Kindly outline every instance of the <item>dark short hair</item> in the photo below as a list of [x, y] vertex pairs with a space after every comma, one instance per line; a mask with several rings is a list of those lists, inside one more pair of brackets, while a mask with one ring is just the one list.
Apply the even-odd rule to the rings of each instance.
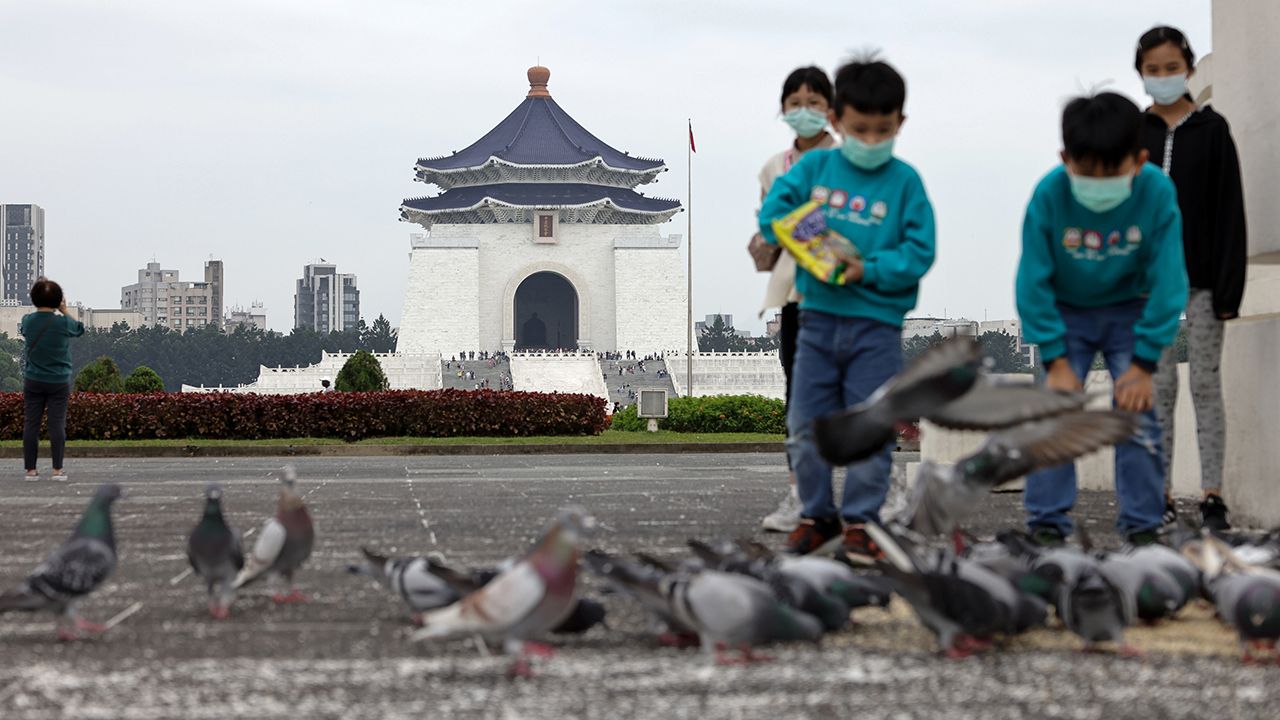
[[851, 107], [862, 113], [890, 114], [903, 111], [906, 93], [905, 82], [901, 75], [889, 64], [871, 57], [852, 61], [840, 67], [835, 76], [835, 90], [833, 109], [837, 116], [841, 115], [845, 107]]
[[788, 76], [783, 84], [780, 104], [785, 104], [786, 98], [806, 86], [813, 92], [822, 96], [831, 104], [833, 97], [833, 91], [831, 81], [825, 71], [815, 66], [808, 66], [795, 69]]
[[30, 295], [33, 305], [40, 307], [48, 307], [57, 308], [62, 304], [64, 296], [61, 287], [54, 281], [41, 277], [35, 282], [30, 291]]
[[1138, 155], [1141, 148], [1142, 113], [1129, 98], [1114, 92], [1102, 92], [1095, 95], [1075, 98], [1066, 105], [1062, 115], [1062, 131], [1063, 145], [1067, 156], [1076, 161], [1096, 161], [1106, 168], [1118, 167], [1127, 157]]
[[1144, 56], [1149, 51], [1166, 43], [1170, 43], [1179, 49], [1189, 69], [1194, 67], [1195, 55], [1184, 33], [1178, 29], [1168, 26], [1157, 26], [1143, 34], [1139, 39], [1135, 54], [1135, 69], [1141, 74]]

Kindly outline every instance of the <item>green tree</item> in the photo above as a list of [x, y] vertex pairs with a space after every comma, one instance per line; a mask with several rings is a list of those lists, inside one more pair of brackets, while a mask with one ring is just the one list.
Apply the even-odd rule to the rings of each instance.
[[85, 366], [76, 376], [74, 383], [74, 389], [78, 392], [105, 393], [118, 393], [123, 392], [123, 384], [119, 370], [114, 360], [107, 356], [103, 356]]
[[1018, 338], [1003, 331], [988, 331], [980, 335], [978, 339], [984, 354], [993, 360], [992, 371], [998, 373], [1022, 373], [1031, 372], [1024, 362], [1018, 350]]
[[377, 359], [370, 352], [363, 350], [359, 350], [348, 359], [338, 374], [335, 383], [335, 388], [339, 391], [354, 391], [359, 392], [383, 390], [387, 388], [387, 380]]
[[934, 346], [943, 342], [944, 338], [939, 331], [935, 331], [931, 336], [914, 336], [903, 339], [903, 356], [904, 362], [909, 362], [925, 351]]
[[160, 392], [164, 390], [164, 384], [160, 376], [152, 369], [144, 365], [139, 365], [124, 379], [123, 388], [125, 393], [137, 394], [153, 392]]
[[394, 351], [397, 340], [397, 332], [392, 328], [390, 322], [380, 313], [371, 326], [364, 330], [361, 339], [362, 348], [374, 353], [389, 353]]
[[741, 352], [747, 348], [748, 340], [737, 335], [733, 327], [725, 323], [723, 315], [716, 315], [712, 324], [704, 327], [698, 338], [698, 348], [700, 352]]

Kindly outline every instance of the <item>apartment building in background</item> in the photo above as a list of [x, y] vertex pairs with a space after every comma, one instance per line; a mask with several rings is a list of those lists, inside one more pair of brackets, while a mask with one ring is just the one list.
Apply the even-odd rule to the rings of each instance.
[[204, 263], [204, 281], [180, 281], [178, 270], [163, 269], [158, 262], [151, 262], [138, 271], [138, 281], [121, 289], [121, 309], [141, 314], [143, 326], [159, 325], [180, 331], [208, 325], [223, 326], [224, 267], [221, 260], [211, 260]]
[[4, 255], [0, 259], [0, 299], [14, 300], [23, 305], [30, 305], [29, 292], [36, 279], [45, 274], [45, 214], [43, 208], [34, 204], [0, 204], [0, 239]]
[[304, 266], [303, 277], [297, 280], [294, 305], [295, 311], [294, 327], [311, 329], [321, 333], [340, 331], [357, 326], [359, 319], [359, 293], [355, 274], [338, 274], [336, 264], [321, 262]]

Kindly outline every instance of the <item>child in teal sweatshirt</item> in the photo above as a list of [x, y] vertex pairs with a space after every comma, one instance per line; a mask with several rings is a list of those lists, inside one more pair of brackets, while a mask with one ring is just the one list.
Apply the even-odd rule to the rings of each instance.
[[[1142, 118], [1137, 106], [1119, 94], [1104, 93], [1071, 101], [1063, 112], [1063, 164], [1040, 180], [1026, 211], [1015, 295], [1026, 341], [1039, 345], [1049, 388], [1078, 391], [1096, 356], [1100, 352], [1114, 380], [1115, 406], [1142, 415], [1140, 432], [1116, 448], [1116, 491], [1120, 509], [1117, 526], [1134, 544], [1153, 541], [1164, 510], [1164, 478], [1159, 429], [1153, 410], [1152, 376], [1164, 348], [1174, 340], [1189, 289], [1182, 251], [1181, 219], [1174, 184], [1156, 167], [1147, 163], [1147, 151], [1140, 146]], [[1045, 544], [1056, 544], [1073, 530], [1069, 514], [1076, 496], [1076, 477], [1073, 463], [1034, 473], [1027, 479], [1024, 502], [1032, 535]]]
[[819, 551], [841, 540], [843, 556], [854, 563], [871, 563], [880, 555], [862, 525], [876, 521], [889, 487], [892, 445], [869, 459], [848, 468], [841, 507], [835, 507], [831, 485], [832, 469], [818, 453], [810, 430], [814, 419], [862, 401], [902, 368], [901, 329], [904, 315], [915, 306], [919, 281], [932, 264], [935, 251], [934, 214], [921, 179], [910, 165], [893, 157], [893, 141], [904, 120], [905, 84], [901, 76], [884, 61], [852, 62], [837, 71], [830, 122], [845, 136], [841, 148], [810, 151], [785, 175], [775, 181], [760, 210], [760, 230], [768, 242], [778, 243], [771, 224], [812, 199], [820, 203], [828, 227], [854, 243], [861, 258], [848, 261], [844, 285], [830, 284], [801, 268], [797, 272], [797, 290], [801, 296], [800, 321], [788, 414], [788, 448], [803, 509], [801, 523], [787, 540], [788, 551], [801, 554]]

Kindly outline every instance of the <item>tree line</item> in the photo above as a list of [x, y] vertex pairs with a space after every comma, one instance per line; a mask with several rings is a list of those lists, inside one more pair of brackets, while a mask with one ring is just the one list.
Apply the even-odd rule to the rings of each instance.
[[[73, 375], [100, 357], [110, 357], [123, 375], [128, 375], [139, 366], [146, 366], [162, 377], [165, 390], [176, 391], [183, 385], [232, 386], [254, 382], [258, 378], [260, 366], [305, 366], [319, 362], [322, 351], [353, 353], [360, 350], [378, 353], [394, 352], [397, 334], [384, 316], [380, 315], [370, 326], [362, 320], [355, 328], [323, 334], [309, 329], [295, 329], [288, 334], [242, 326], [224, 332], [212, 325], [180, 332], [159, 326], [132, 329], [121, 322], [108, 329], [90, 330], [71, 342]], [[8, 389], [4, 372], [4, 358], [0, 356], [0, 389]], [[15, 389], [21, 389], [20, 375]], [[7, 355], [0, 346], [0, 355]]]

